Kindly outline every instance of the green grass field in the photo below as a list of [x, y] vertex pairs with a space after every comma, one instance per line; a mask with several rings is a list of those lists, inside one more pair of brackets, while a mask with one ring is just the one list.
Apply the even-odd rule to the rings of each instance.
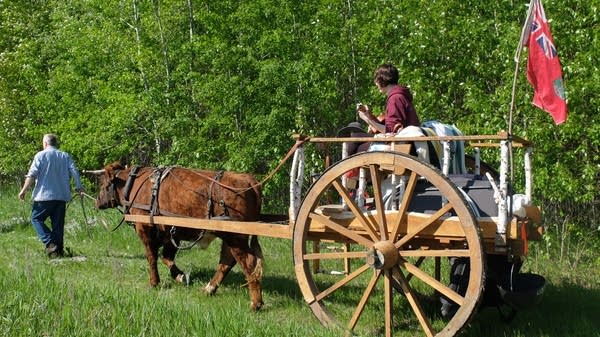
[[[243, 287], [244, 279], [238, 268], [234, 269], [214, 296], [206, 296], [200, 290], [212, 276], [218, 259], [218, 245], [212, 245], [206, 252], [196, 248], [180, 252], [177, 259], [179, 267], [191, 273], [191, 284], [185, 287], [171, 280], [165, 267], [161, 265], [161, 285], [153, 290], [148, 285], [147, 265], [141, 244], [130, 226], [124, 225], [112, 232], [122, 216], [115, 210], [96, 212], [90, 200], [84, 200], [84, 209], [77, 198], [68, 207], [65, 232], [65, 243], [73, 257], [51, 260], [46, 257], [29, 221], [30, 204], [17, 199], [17, 186], [0, 189], [0, 247], [4, 257], [0, 262], [0, 336], [112, 336], [341, 336], [341, 330], [323, 328], [302, 299], [296, 280], [292, 263], [291, 242], [283, 239], [261, 238], [266, 264], [263, 286], [264, 308], [259, 313], [250, 312], [247, 289]], [[547, 255], [538, 253], [542, 247], [532, 245], [530, 255], [523, 269], [541, 274], [547, 278], [543, 302], [534, 309], [520, 312], [510, 324], [502, 323], [495, 308], [483, 308], [461, 335], [466, 336], [600, 336], [600, 293], [598, 268], [582, 265], [575, 269], [567, 270], [551, 263]], [[415, 336], [415, 330], [409, 331], [404, 335]]]

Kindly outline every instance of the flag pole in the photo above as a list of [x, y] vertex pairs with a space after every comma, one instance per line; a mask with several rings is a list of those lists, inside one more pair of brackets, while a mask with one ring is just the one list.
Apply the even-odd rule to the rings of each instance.
[[509, 114], [508, 131], [509, 136], [513, 136], [512, 135], [513, 113], [515, 109], [516, 101], [516, 87], [521, 56], [523, 48], [528, 38], [530, 31], [532, 18], [533, 4], [535, 0], [531, 0], [529, 6], [527, 13], [525, 22], [522, 28], [518, 46], [514, 57], [515, 65], [515, 69], [513, 77], [512, 91], [511, 96], [511, 102]]

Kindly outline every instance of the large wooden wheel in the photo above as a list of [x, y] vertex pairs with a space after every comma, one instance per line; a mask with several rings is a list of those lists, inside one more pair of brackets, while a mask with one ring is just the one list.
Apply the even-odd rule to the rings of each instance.
[[[479, 301], [484, 281], [484, 266], [482, 246], [479, 231], [472, 213], [461, 192], [435, 168], [407, 155], [389, 152], [367, 152], [350, 157], [330, 167], [310, 188], [299, 210], [293, 231], [293, 250], [296, 276], [304, 298], [317, 318], [326, 326], [335, 325], [356, 335], [373, 336], [381, 335], [390, 336], [454, 336], [471, 317]], [[370, 206], [360, 208], [353, 197], [354, 191], [342, 185], [342, 175], [356, 168], [364, 168], [368, 182], [367, 194], [373, 200]], [[467, 259], [471, 266], [466, 291], [454, 290], [449, 286], [448, 260], [452, 257]], [[437, 188], [442, 196], [434, 211], [416, 213], [410, 210], [418, 201], [416, 189], [423, 184]], [[384, 194], [390, 175], [404, 176], [405, 188], [396, 211], [384, 209]], [[440, 295], [449, 300], [457, 311], [445, 318], [440, 312]], [[347, 272], [336, 271], [343, 262], [349, 260], [351, 269]], [[329, 272], [314, 274], [311, 267], [317, 260], [321, 269]], [[336, 250], [336, 242], [341, 246], [350, 243], [350, 250]], [[325, 206], [333, 200], [340, 200], [338, 205]], [[337, 214], [327, 213], [326, 209], [338, 209]], [[318, 247], [314, 243], [315, 239], [325, 243]]]

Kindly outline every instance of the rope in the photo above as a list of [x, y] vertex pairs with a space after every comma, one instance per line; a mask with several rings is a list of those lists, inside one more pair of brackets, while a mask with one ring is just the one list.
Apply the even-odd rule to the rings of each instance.
[[[96, 198], [84, 192], [83, 191], [82, 196], [83, 196], [81, 199], [82, 207], [83, 209], [83, 197], [96, 201]], [[111, 232], [113, 232], [117, 230], [124, 222], [124, 217], [123, 217], [117, 226], [112, 229]], [[123, 213], [123, 212], [120, 208], [116, 208], [119, 212]], [[84, 212], [84, 218], [86, 217], [85, 214], [85, 209]], [[86, 222], [87, 224], [87, 220], [86, 218]], [[105, 227], [107, 227], [106, 224]]]
[[[191, 171], [194, 173], [224, 188], [231, 190], [237, 190], [236, 194], [241, 194], [247, 191], [255, 188], [264, 184], [276, 174], [282, 167], [287, 160], [291, 157], [294, 152], [308, 140], [308, 138], [301, 138], [296, 140], [295, 144], [290, 148], [284, 157], [280, 161], [276, 167], [264, 178], [259, 182], [248, 187], [244, 188], [238, 188], [224, 184], [213, 178], [196, 171]], [[134, 207], [133, 202], [136, 199], [137, 195], [141, 188], [138, 188], [131, 202], [131, 206]], [[168, 170], [168, 174], [181, 182], [181, 180], [170, 170]], [[112, 230], [114, 231], [121, 226], [124, 221], [124, 217], [119, 224]], [[93, 200], [97, 199], [85, 193], [81, 193], [86, 197]], [[184, 187], [190, 191], [196, 192], [183, 184]], [[147, 176], [142, 184], [149, 178]], [[124, 212], [119, 209], [119, 211]]]
[[[80, 199], [82, 210], [82, 212], [84, 219], [86, 231], [88, 235], [88, 236], [91, 240], [91, 233], [89, 227], [88, 228], [89, 223], [85, 210], [85, 208], [83, 202], [83, 197], [85, 194], [86, 193], [81, 193], [80, 195]], [[67, 204], [65, 209], [65, 213], [66, 211], [73, 200], [77, 195], [73, 195], [72, 197]]]
[[95, 201], [96, 199], [96, 198], [90, 195], [85, 193], [84, 191], [82, 194], [83, 196]]
[[[302, 146], [307, 139], [298, 139], [295, 143], [290, 149], [284, 157], [278, 164], [268, 175], [259, 182], [248, 187], [242, 188], [238, 188], [224, 184], [215, 179], [211, 177], [196, 171], [191, 171], [194, 173], [218, 185], [227, 189], [237, 191], [236, 194], [241, 194], [247, 191], [263, 185], [269, 180], [280, 170], [283, 165], [292, 155], [298, 147]], [[170, 175], [179, 180], [171, 171]]]

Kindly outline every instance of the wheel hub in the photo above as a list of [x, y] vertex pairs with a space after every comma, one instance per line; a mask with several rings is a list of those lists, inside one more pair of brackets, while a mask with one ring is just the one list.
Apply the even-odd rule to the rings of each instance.
[[387, 241], [380, 241], [375, 243], [372, 248], [367, 254], [366, 259], [366, 263], [375, 269], [389, 269], [398, 263], [400, 257], [398, 251], [393, 242], [385, 240]]

